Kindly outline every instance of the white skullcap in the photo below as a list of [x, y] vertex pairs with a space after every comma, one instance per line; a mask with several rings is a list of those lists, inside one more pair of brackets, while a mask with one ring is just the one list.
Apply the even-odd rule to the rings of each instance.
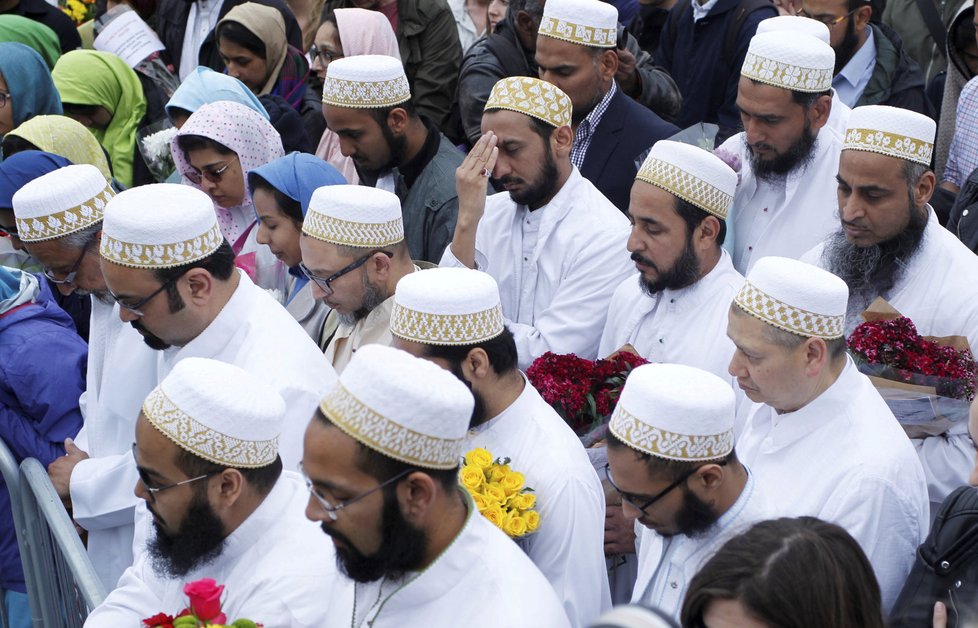
[[335, 60], [327, 66], [322, 98], [323, 103], [345, 108], [383, 108], [395, 106], [411, 99], [410, 87], [402, 64], [398, 59], [383, 55], [356, 55]]
[[537, 34], [581, 45], [602, 48], [614, 48], [617, 42], [618, 10], [611, 4], [598, 0], [547, 0]]
[[720, 159], [711, 153], [698, 147], [673, 141], [661, 140], [654, 144], [635, 178], [656, 186], [723, 220], [727, 217], [737, 187], [737, 174]]
[[846, 283], [834, 274], [812, 265], [793, 259], [777, 257], [764, 257], [757, 261], [748, 274], [742, 288], [733, 300], [743, 311], [777, 328], [805, 337], [832, 339], [843, 337], [849, 292]]
[[139, 186], [120, 193], [106, 205], [100, 249], [103, 258], [124, 266], [149, 269], [170, 268], [195, 262], [214, 253], [224, 241], [211, 200], [205, 193], [191, 186], [165, 183]]
[[936, 131], [936, 122], [928, 116], [910, 110], [889, 106], [872, 105], [853, 108], [848, 120], [846, 134], [842, 150], [856, 150], [877, 153], [930, 166]]
[[696, 462], [721, 459], [733, 451], [734, 437], [735, 396], [729, 383], [710, 373], [690, 366], [675, 364], [648, 364], [634, 368], [627, 378], [609, 424], [610, 431], [625, 444], [641, 452], [669, 460]]
[[569, 97], [561, 90], [551, 83], [532, 77], [515, 76], [501, 79], [494, 85], [484, 108], [485, 112], [503, 109], [514, 111], [536, 118], [557, 128], [571, 124], [573, 107]]
[[333, 424], [358, 442], [384, 455], [407, 464], [432, 469], [455, 469], [459, 464], [474, 404], [472, 393], [455, 375], [433, 363], [388, 346], [372, 344], [359, 349], [340, 376], [339, 381], [320, 403], [320, 410]]
[[318, 188], [313, 192], [301, 231], [317, 240], [338, 245], [365, 248], [382, 248], [405, 240], [401, 206], [399, 198], [393, 193], [373, 187], [356, 185], [332, 185]]
[[182, 449], [213, 463], [238, 468], [255, 468], [265, 466], [275, 461], [278, 454], [278, 441], [287, 407], [284, 400], [274, 388], [237, 366], [207, 358], [189, 357], [179, 361], [170, 373], [149, 395], [143, 403], [142, 412], [153, 426]]
[[741, 71], [741, 75], [759, 82], [794, 91], [812, 93], [826, 92], [831, 88], [835, 62], [835, 53], [830, 45], [813, 37], [799, 37], [796, 32], [774, 31], [755, 35], [751, 40]]
[[60, 238], [82, 230], [102, 220], [105, 206], [115, 193], [103, 175], [95, 166], [84, 164], [67, 166], [45, 174], [27, 183], [13, 195], [12, 203], [20, 241], [33, 242]]
[[397, 283], [390, 323], [392, 335], [421, 344], [440, 345], [474, 345], [498, 336], [504, 331], [504, 324], [497, 282], [487, 273], [465, 268], [435, 268], [406, 275]]
[[758, 23], [756, 34], [790, 31], [791, 32], [808, 34], [830, 45], [830, 30], [825, 24], [817, 20], [807, 17], [791, 15], [782, 15], [765, 19]]

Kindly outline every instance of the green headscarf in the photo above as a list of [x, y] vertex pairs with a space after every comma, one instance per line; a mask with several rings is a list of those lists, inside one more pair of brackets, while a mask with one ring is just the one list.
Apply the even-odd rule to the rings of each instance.
[[90, 106], [102, 106], [112, 114], [112, 119], [106, 129], [90, 129], [95, 137], [108, 152], [116, 178], [124, 186], [131, 187], [133, 182], [133, 162], [139, 124], [146, 112], [146, 101], [140, 81], [134, 71], [119, 57], [111, 53], [85, 50], [76, 50], [63, 54], [51, 73], [63, 103]]
[[67, 158], [74, 164], [89, 164], [97, 167], [107, 180], [112, 180], [113, 176], [102, 148], [89, 130], [77, 121], [66, 116], [56, 115], [40, 115], [32, 118], [11, 131], [6, 135], [19, 137], [30, 143], [38, 150]]
[[60, 41], [56, 33], [49, 27], [39, 22], [19, 15], [9, 14], [0, 15], [0, 42], [14, 42], [21, 43], [30, 47], [39, 53], [47, 64], [49, 69], [53, 69], [61, 54]]

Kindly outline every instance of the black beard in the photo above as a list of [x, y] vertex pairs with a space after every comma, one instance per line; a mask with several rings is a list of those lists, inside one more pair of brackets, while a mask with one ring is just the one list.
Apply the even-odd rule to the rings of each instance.
[[152, 349], [158, 351], [162, 351], [171, 347], [171, 345], [165, 342], [157, 336], [145, 329], [141, 322], [141, 319], [137, 319], [130, 322], [130, 323], [136, 330], [140, 331], [144, 342]]
[[389, 170], [402, 165], [405, 161], [406, 147], [406, 136], [394, 136], [386, 122], [380, 124], [381, 130], [390, 151], [390, 157], [388, 162], [381, 170], [381, 172]]
[[814, 147], [817, 137], [812, 131], [810, 124], [806, 116], [805, 125], [801, 137], [783, 153], [769, 160], [762, 160], [756, 156], [752, 147], [745, 142], [752, 169], [756, 177], [760, 180], [768, 182], [774, 182], [782, 180], [792, 171], [807, 166], [814, 158]]
[[841, 71], [849, 62], [857, 51], [858, 45], [858, 36], [855, 30], [855, 16], [851, 15], [847, 20], [846, 30], [843, 38], [836, 53], [836, 61], [833, 76], [838, 75]]
[[358, 551], [346, 536], [326, 524], [320, 525], [324, 533], [343, 542], [343, 547], [335, 546], [337, 565], [344, 574], [356, 582], [372, 582], [384, 577], [397, 580], [407, 572], [419, 569], [423, 562], [428, 542], [424, 531], [414, 526], [403, 517], [397, 501], [396, 492], [385, 487], [384, 491], [384, 504], [382, 514], [382, 539], [380, 547], [374, 554], [367, 556]]
[[360, 308], [349, 314], [338, 314], [338, 318], [341, 323], [348, 326], [353, 326], [359, 321], [365, 318], [387, 298], [380, 289], [369, 281], [366, 271], [364, 271], [361, 280], [363, 290], [362, 303]]
[[211, 563], [222, 553], [227, 535], [223, 523], [216, 514], [204, 494], [196, 494], [176, 535], [170, 536], [165, 533], [154, 518], [155, 537], [147, 541], [147, 549], [151, 558], [154, 570], [171, 578], [182, 578], [195, 568]]
[[701, 500], [691, 491], [683, 486], [683, 504], [676, 516], [677, 534], [693, 537], [703, 534], [712, 528], [720, 516], [714, 510], [711, 505]]
[[[556, 193], [559, 176], [557, 165], [549, 145], [545, 143], [545, 152], [544, 161], [538, 177], [522, 192], [510, 192], [510, 196], [514, 203], [521, 205], [525, 205], [529, 208], [536, 208], [542, 205], [543, 201], [551, 197]], [[512, 182], [518, 182], [518, 178], [507, 175], [497, 181], [503, 185]]]
[[481, 394], [474, 390], [471, 383], [464, 376], [460, 363], [453, 363], [451, 367], [451, 372], [463, 383], [468, 387], [474, 398], [474, 405], [469, 425], [470, 429], [483, 423], [488, 419], [487, 414], [485, 401]]
[[670, 268], [661, 272], [657, 266], [637, 253], [630, 254], [632, 261], [638, 262], [659, 272], [659, 278], [655, 281], [648, 281], [640, 275], [639, 280], [643, 292], [650, 297], [666, 289], [677, 290], [691, 285], [699, 279], [700, 273], [700, 264], [692, 246], [692, 234], [687, 232], [687, 240], [683, 251], [680, 256]]
[[591, 113], [604, 97], [605, 94], [601, 93], [600, 87], [596, 87], [596, 90], [590, 102], [586, 107], [576, 108], [572, 111], [572, 125], [574, 129]]

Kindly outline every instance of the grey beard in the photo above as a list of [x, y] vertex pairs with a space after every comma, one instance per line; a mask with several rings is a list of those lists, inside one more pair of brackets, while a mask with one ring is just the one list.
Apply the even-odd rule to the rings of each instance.
[[366, 317], [387, 298], [379, 287], [369, 282], [365, 272], [362, 279], [363, 294], [361, 307], [355, 311], [348, 314], [342, 314], [338, 313], [338, 318], [340, 323], [347, 326], [352, 326]]

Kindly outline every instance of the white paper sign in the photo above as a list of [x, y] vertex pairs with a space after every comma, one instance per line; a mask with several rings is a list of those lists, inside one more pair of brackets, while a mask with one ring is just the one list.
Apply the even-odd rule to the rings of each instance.
[[102, 31], [94, 41], [95, 50], [110, 52], [122, 58], [129, 66], [134, 68], [154, 52], [163, 51], [165, 47], [154, 31], [143, 21], [135, 11], [126, 11], [111, 21]]

